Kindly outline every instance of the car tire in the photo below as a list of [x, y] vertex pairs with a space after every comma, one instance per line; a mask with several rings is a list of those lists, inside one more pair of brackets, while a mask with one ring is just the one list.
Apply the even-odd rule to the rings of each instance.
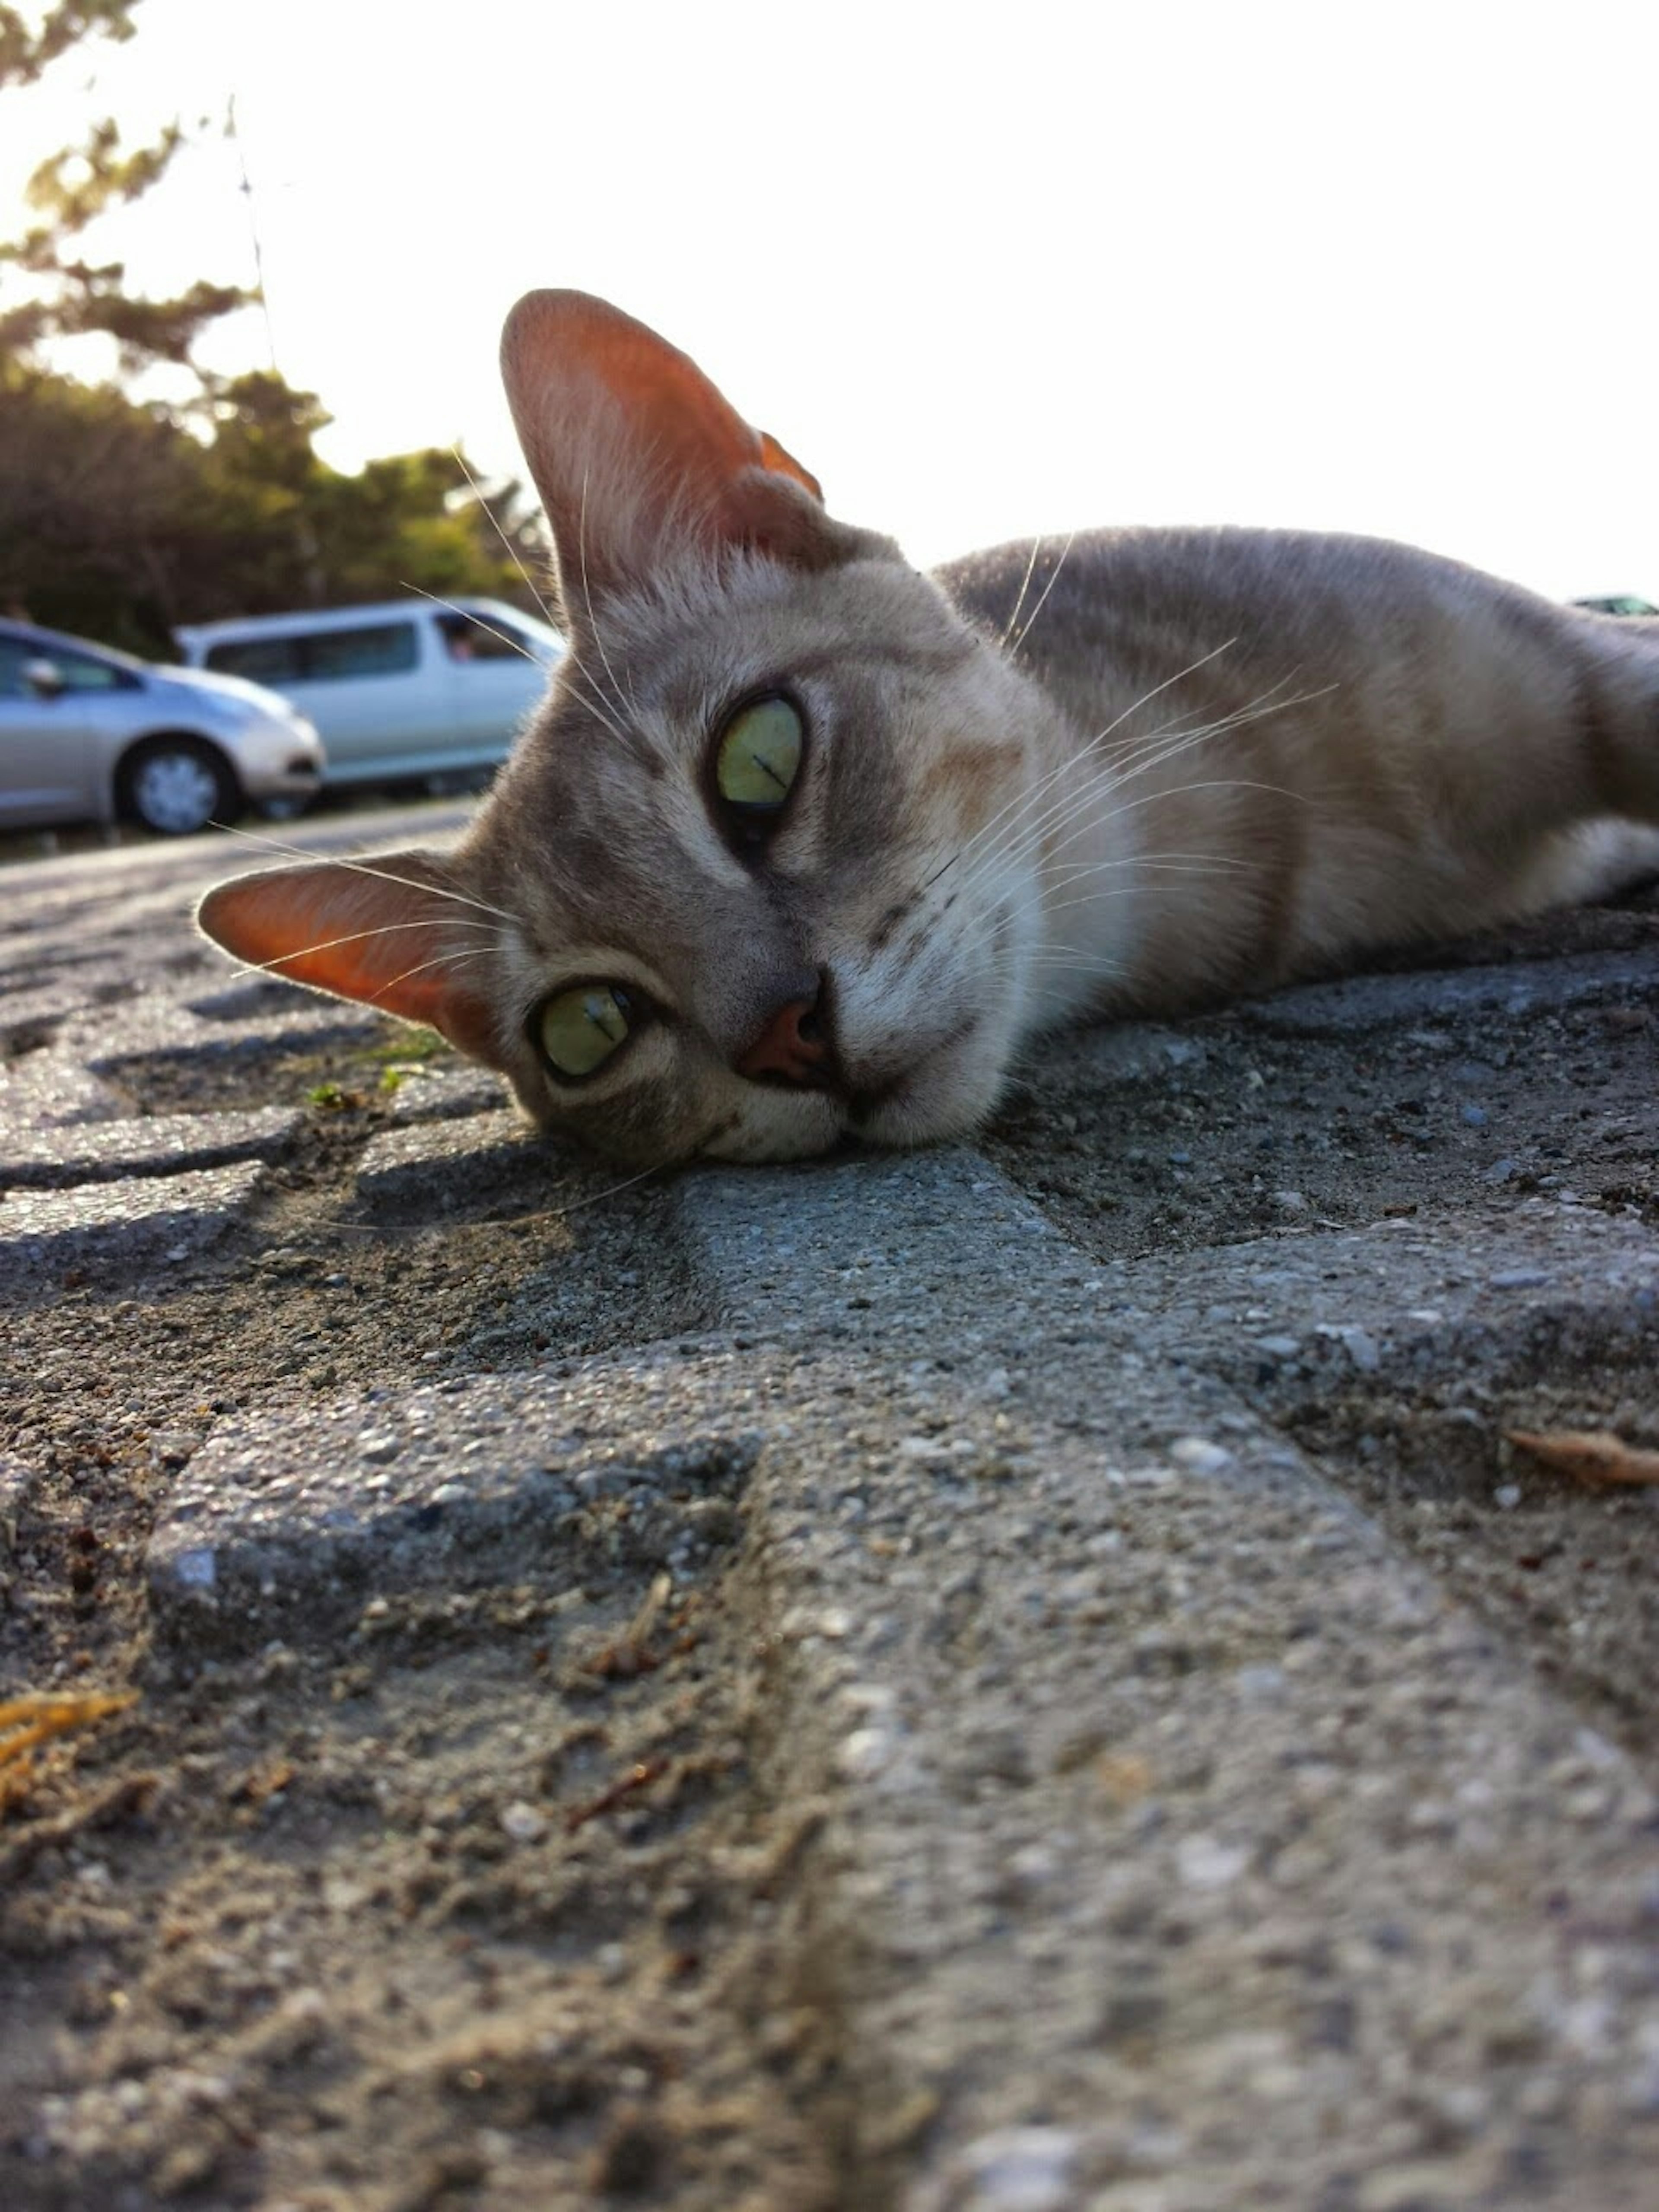
[[185, 836], [237, 819], [244, 810], [243, 793], [229, 763], [212, 745], [194, 738], [181, 735], [151, 738], [135, 747], [121, 763], [118, 779], [118, 799], [122, 814], [161, 836]]

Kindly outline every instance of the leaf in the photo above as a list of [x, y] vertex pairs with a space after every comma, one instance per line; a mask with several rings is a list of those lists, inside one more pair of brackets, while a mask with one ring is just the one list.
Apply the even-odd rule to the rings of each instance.
[[32, 1753], [36, 1746], [125, 1711], [137, 1702], [137, 1692], [95, 1692], [28, 1695], [0, 1703], [0, 1815], [25, 1801], [33, 1780]]
[[1632, 1447], [1608, 1431], [1505, 1431], [1505, 1440], [1531, 1454], [1546, 1466], [1593, 1487], [1659, 1485], [1659, 1451]]

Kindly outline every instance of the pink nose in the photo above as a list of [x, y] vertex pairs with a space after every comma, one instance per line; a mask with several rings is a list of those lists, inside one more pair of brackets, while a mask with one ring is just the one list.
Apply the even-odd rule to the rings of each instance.
[[816, 1018], [817, 1000], [803, 998], [786, 1003], [770, 1017], [757, 1040], [734, 1063], [737, 1073], [749, 1079], [771, 1075], [805, 1087], [820, 1082], [830, 1054]]

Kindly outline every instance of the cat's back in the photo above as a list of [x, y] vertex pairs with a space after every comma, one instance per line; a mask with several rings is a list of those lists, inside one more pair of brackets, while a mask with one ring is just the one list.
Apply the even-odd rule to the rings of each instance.
[[963, 616], [1000, 640], [1038, 676], [1100, 661], [1136, 662], [1178, 641], [1200, 651], [1233, 641], [1248, 653], [1268, 646], [1276, 657], [1308, 649], [1327, 662], [1350, 649], [1371, 654], [1427, 627], [1483, 625], [1552, 640], [1581, 631], [1579, 614], [1451, 559], [1392, 541], [1360, 536], [1224, 526], [1115, 529], [1010, 543], [945, 564], [934, 576]]

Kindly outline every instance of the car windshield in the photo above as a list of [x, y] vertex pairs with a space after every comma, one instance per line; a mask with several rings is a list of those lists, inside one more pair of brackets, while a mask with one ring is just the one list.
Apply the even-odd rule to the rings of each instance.
[[558, 632], [534, 617], [500, 603], [457, 601], [449, 615], [439, 623], [453, 651], [456, 639], [467, 638], [475, 658], [501, 658], [524, 654], [526, 646], [538, 649], [544, 658], [556, 658], [563, 651], [564, 641]]
[[21, 641], [27, 648], [29, 659], [52, 660], [73, 653], [97, 657], [129, 673], [140, 674], [154, 665], [137, 656], [96, 641], [83, 640], [47, 631], [7, 631], [5, 640], [9, 646]]

